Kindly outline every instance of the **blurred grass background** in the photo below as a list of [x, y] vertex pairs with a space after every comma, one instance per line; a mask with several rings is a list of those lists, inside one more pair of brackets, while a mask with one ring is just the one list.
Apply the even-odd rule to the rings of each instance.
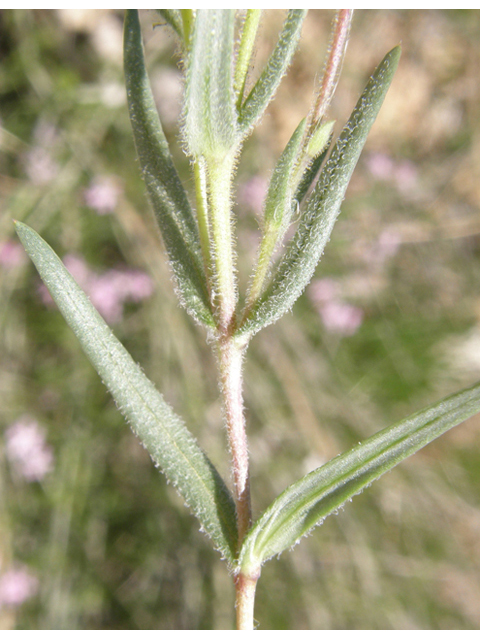
[[[160, 241], [154, 232], [135, 155], [125, 100], [122, 72], [122, 11], [0, 11], [0, 601], [0, 627], [26, 629], [227, 629], [233, 626], [233, 588], [223, 563], [131, 433], [58, 312], [45, 301], [37, 275], [16, 244], [11, 218], [28, 222], [61, 254], [83, 260], [92, 283], [115, 271], [148, 274], [156, 290], [140, 304], [128, 300], [112, 328], [187, 423], [225, 476], [228, 472], [214, 364], [203, 334], [177, 305]], [[339, 127], [348, 117], [370, 73], [389, 49], [401, 42], [404, 49], [399, 69], [354, 175], [337, 225], [311, 286], [286, 317], [254, 338], [247, 357], [245, 393], [251, 456], [254, 512], [258, 514], [288, 483], [386, 425], [480, 378], [480, 113], [480, 13], [476, 11], [369, 11], [356, 12], [342, 77], [330, 112]], [[262, 629], [476, 629], [480, 624], [480, 422], [477, 417], [438, 440], [375, 484], [288, 554], [266, 564], [259, 584], [256, 613]], [[239, 168], [237, 205], [240, 282], [246, 282], [258, 239], [259, 198], [280, 151], [309, 107], [314, 80], [322, 68], [332, 16], [331, 11], [311, 11], [304, 26], [302, 44], [289, 75], [255, 135], [249, 140]], [[182, 87], [174, 36], [151, 11], [141, 13], [153, 86], [178, 165], [188, 187], [192, 186], [188, 162], [181, 155], [176, 124]], [[37, 480], [27, 479], [12, 455], [9, 432], [21, 420], [36, 424], [47, 464]], [[258, 64], [268, 56], [284, 14], [268, 10], [262, 24]], [[11, 595], [5, 575], [27, 574], [27, 588]]]

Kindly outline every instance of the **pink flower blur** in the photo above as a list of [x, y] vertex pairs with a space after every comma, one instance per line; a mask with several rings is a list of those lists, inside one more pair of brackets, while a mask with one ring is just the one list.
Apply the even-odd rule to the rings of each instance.
[[55, 127], [50, 123], [39, 119], [34, 129], [32, 137], [32, 146], [25, 156], [24, 161], [25, 171], [31, 183], [38, 185], [45, 185], [52, 181], [57, 175], [59, 171], [59, 167], [52, 154], [60, 138], [59, 133]]
[[390, 181], [395, 185], [398, 190], [406, 195], [410, 193], [415, 187], [417, 183], [417, 169], [413, 162], [406, 160], [398, 162], [387, 155], [381, 152], [372, 154], [366, 159], [367, 166], [372, 176], [379, 180]]
[[53, 454], [51, 448], [46, 444], [44, 433], [36, 421], [28, 417], [24, 417], [12, 424], [6, 432], [6, 456], [18, 474], [22, 476], [29, 482], [39, 481], [43, 479], [46, 474], [52, 470], [53, 466]]
[[260, 215], [262, 211], [264, 202], [268, 188], [268, 181], [260, 176], [254, 176], [240, 186], [238, 192], [239, 203], [251, 209], [256, 214]]
[[36, 185], [42, 185], [47, 184], [53, 180], [56, 176], [58, 174], [59, 168], [57, 164], [46, 149], [39, 147], [33, 147], [27, 154], [25, 160], [25, 170], [30, 181]]
[[321, 278], [323, 279], [313, 280], [308, 289], [309, 296], [314, 304], [317, 306], [335, 299], [338, 295], [338, 284], [332, 278]]
[[93, 181], [84, 193], [84, 199], [87, 206], [93, 209], [100, 215], [105, 215], [114, 212], [117, 206], [119, 197], [121, 193], [121, 189], [114, 179], [110, 177], [102, 177]]
[[2, 243], [0, 243], [0, 265], [7, 268], [11, 268], [22, 265], [26, 262], [26, 255], [22, 245], [18, 242], [9, 240]]
[[362, 323], [363, 319], [363, 311], [359, 308], [346, 303], [335, 301], [330, 301], [318, 308], [318, 312], [327, 331], [347, 336], [353, 335], [358, 329]]
[[[66, 255], [63, 263], [80, 286], [89, 296], [92, 303], [107, 322], [113, 324], [122, 320], [124, 305], [128, 302], [138, 302], [151, 296], [153, 292], [153, 282], [147, 274], [139, 270], [129, 269], [111, 269], [100, 275], [92, 271], [81, 257], [73, 255]], [[43, 283], [40, 287], [40, 294], [42, 301], [46, 304], [52, 304], [52, 298]]]
[[0, 606], [9, 606], [13, 607], [18, 606], [36, 594], [38, 587], [38, 579], [28, 571], [27, 567], [21, 567], [16, 569], [12, 569], [0, 575]]
[[318, 313], [326, 330], [330, 332], [345, 336], [351, 336], [356, 332], [362, 323], [363, 319], [363, 311], [359, 308], [343, 301], [340, 296], [339, 285], [333, 279], [327, 278], [312, 281], [308, 289], [308, 294]]

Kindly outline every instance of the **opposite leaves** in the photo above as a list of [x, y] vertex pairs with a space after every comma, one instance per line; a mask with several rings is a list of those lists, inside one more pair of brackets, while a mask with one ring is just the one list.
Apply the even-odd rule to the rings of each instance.
[[119, 409], [128, 421], [157, 466], [161, 468], [167, 478], [177, 489], [201, 523], [202, 527], [228, 561], [232, 563], [235, 557], [237, 538], [235, 508], [233, 500], [221, 477], [181, 420], [172, 410], [112, 332], [47, 243], [27, 225], [17, 222], [16, 229], [19, 237], [67, 322], [79, 340], [84, 351], [114, 398]]
[[397, 46], [385, 56], [368, 83], [347, 123], [337, 141], [332, 152], [308, 201], [298, 228], [274, 275], [272, 281], [238, 330], [238, 335], [252, 335], [268, 324], [273, 323], [291, 308], [310, 280], [326, 245], [329, 239], [350, 179], [370, 129], [382, 104], [398, 64], [401, 48]]
[[320, 525], [326, 517], [334, 512], [344, 503], [397, 464], [452, 428], [480, 411], [480, 383], [473, 387], [453, 395], [416, 413], [404, 420], [377, 433], [349, 451], [335, 458], [289, 487], [270, 505], [251, 530], [245, 540], [240, 555], [239, 566], [246, 574], [255, 573], [266, 560], [290, 548], [314, 527]]
[[124, 40], [124, 58], [125, 74], [129, 112], [137, 150], [149, 197], [163, 238], [175, 279], [180, 300], [190, 314], [198, 321], [208, 326], [214, 326], [210, 305], [196, 220], [193, 215], [186, 195], [173, 163], [165, 136], [158, 117], [145, 65], [141, 33], [137, 10], [127, 10], [125, 19]]

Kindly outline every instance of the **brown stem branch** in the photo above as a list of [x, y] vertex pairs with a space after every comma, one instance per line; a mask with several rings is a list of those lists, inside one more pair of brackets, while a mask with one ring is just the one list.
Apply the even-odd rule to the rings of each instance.
[[231, 457], [237, 514], [239, 549], [244, 537], [251, 525], [251, 514], [250, 491], [248, 449], [245, 420], [244, 416], [242, 387], [243, 383], [242, 367], [243, 361], [243, 349], [236, 344], [230, 335], [219, 337], [218, 344], [218, 354], [221, 388], [224, 404], [224, 412]]
[[338, 10], [334, 22], [332, 30], [332, 37], [327, 60], [324, 71], [322, 84], [313, 109], [309, 117], [310, 122], [307, 128], [307, 136], [312, 133], [314, 129], [324, 116], [329, 106], [335, 91], [341, 71], [344, 57], [348, 42], [350, 27], [353, 15], [353, 9], [348, 10]]
[[259, 575], [250, 576], [240, 573], [235, 577], [236, 601], [236, 630], [254, 630], [254, 607], [256, 587]]

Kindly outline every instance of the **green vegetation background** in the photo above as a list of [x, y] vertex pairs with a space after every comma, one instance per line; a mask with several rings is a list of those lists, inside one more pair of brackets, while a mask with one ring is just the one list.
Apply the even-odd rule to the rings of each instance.
[[[316, 287], [308, 290], [289, 315], [254, 338], [247, 356], [245, 393], [252, 465], [253, 508], [257, 514], [291, 481], [386, 425], [480, 378], [480, 11], [360, 11], [355, 14], [351, 40], [331, 115], [340, 124], [346, 120], [367, 78], [386, 51], [402, 41], [403, 53], [398, 73], [354, 175], [339, 221], [314, 279], [334, 281], [340, 301], [362, 310], [362, 323], [352, 335], [326, 329]], [[21, 606], [0, 608], [0, 628], [37, 629], [227, 629], [233, 626], [233, 588], [225, 567], [193, 519], [132, 435], [57, 310], [42, 303], [37, 274], [27, 261], [0, 265], [0, 573], [21, 563], [38, 577], [38, 592]], [[98, 273], [126, 266], [147, 272], [155, 283], [155, 294], [141, 304], [129, 304], [113, 329], [199, 439], [226, 477], [228, 472], [214, 364], [203, 334], [177, 305], [159, 237], [154, 232], [135, 155], [122, 82], [122, 13], [109, 11], [1, 11], [0, 20], [0, 244], [14, 240], [12, 217], [29, 223], [62, 254], [76, 254]], [[266, 565], [259, 583], [256, 616], [262, 629], [476, 629], [480, 624], [480, 422], [477, 417], [440, 439], [387, 475], [290, 552]], [[261, 185], [310, 102], [313, 82], [322, 69], [332, 11], [311, 11], [305, 24], [301, 49], [261, 127], [249, 141], [239, 169], [238, 221], [240, 282], [245, 283], [255, 251], [257, 224], [247, 186]], [[181, 172], [191, 187], [188, 162], [179, 154], [178, 131], [170, 119], [178, 112], [178, 72], [174, 37], [153, 12], [142, 12], [149, 65]], [[41, 482], [26, 483], [7, 460], [4, 432], [10, 425], [27, 414], [43, 426], [54, 455], [54, 466]], [[92, 183], [107, 176], [114, 183], [118, 200], [111, 215], [99, 215], [84, 197]], [[270, 10], [264, 18], [258, 59], [267, 57], [284, 13]]]

